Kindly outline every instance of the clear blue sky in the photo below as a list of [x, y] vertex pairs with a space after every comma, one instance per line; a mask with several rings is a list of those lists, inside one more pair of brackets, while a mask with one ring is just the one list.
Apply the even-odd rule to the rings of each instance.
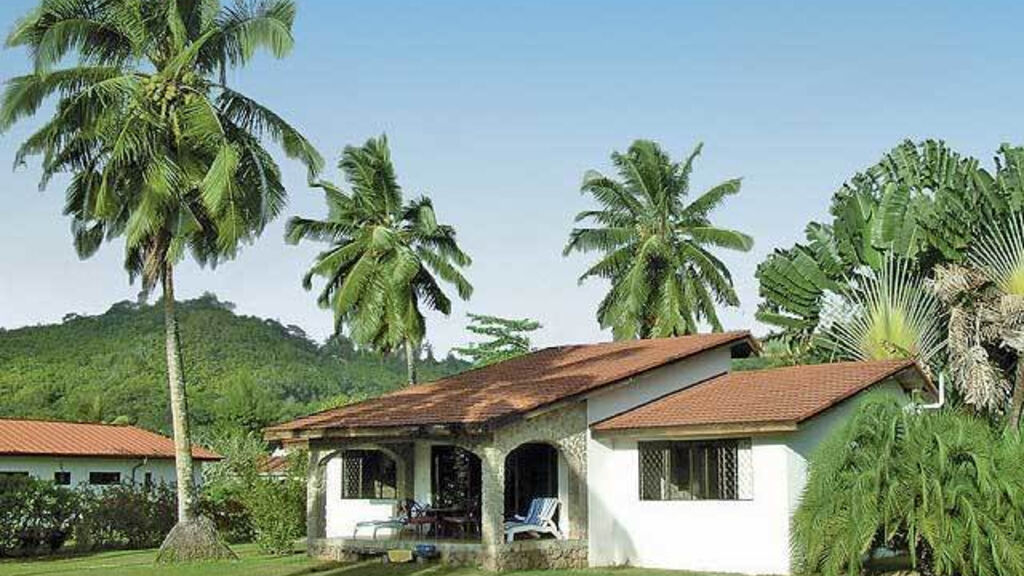
[[[697, 189], [737, 175], [744, 178], [742, 193], [715, 215], [719, 223], [751, 232], [757, 242], [753, 253], [724, 257], [734, 271], [743, 306], [722, 315], [730, 328], [750, 327], [758, 299], [754, 268], [768, 251], [798, 241], [808, 220], [824, 218], [831, 194], [841, 182], [905, 138], [938, 137], [988, 163], [1000, 142], [1024, 143], [1024, 52], [1020, 41], [1024, 4], [1020, 2], [661, 2], [347, 2], [300, 0], [294, 54], [282, 61], [262, 59], [231, 82], [271, 106], [305, 132], [334, 165], [342, 147], [387, 131], [405, 191], [432, 195], [441, 218], [457, 227], [462, 243], [476, 261], [468, 273], [477, 290], [470, 304], [459, 304], [450, 318], [431, 316], [427, 336], [441, 351], [464, 341], [464, 311], [537, 318], [545, 324], [539, 345], [604, 339], [593, 316], [604, 285], [576, 286], [587, 259], [559, 255], [575, 213], [589, 204], [578, 192], [580, 177], [587, 168], [608, 169], [608, 154], [640, 137], [658, 140], [677, 157], [702, 140], [706, 149], [694, 175]], [[74, 254], [62, 209], [63, 181], [37, 192], [38, 166], [9, 172], [14, 149], [35, 122], [19, 126], [0, 140], [0, 327], [58, 321], [67, 312], [96, 313], [137, 293], [120, 269], [121, 246], [107, 246], [93, 259], [80, 263]], [[179, 295], [189, 298], [208, 290], [237, 303], [240, 311], [298, 324], [318, 338], [328, 335], [332, 321], [298, 282], [316, 249], [284, 245], [281, 219], [235, 261], [211, 272], [187, 264], [179, 276]], [[306, 187], [301, 169], [285, 164], [291, 200], [286, 214], [320, 215], [323, 199]], [[29, 70], [23, 52], [0, 52], [0, 77]], [[35, 3], [28, 0], [5, 0], [0, 6], [0, 22], [9, 25]]]

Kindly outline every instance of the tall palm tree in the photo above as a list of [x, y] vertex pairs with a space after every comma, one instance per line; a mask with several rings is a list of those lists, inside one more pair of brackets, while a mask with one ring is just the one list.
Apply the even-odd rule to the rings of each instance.
[[710, 215], [726, 198], [740, 192], [740, 179], [729, 180], [715, 186], [687, 203], [693, 162], [702, 151], [699, 143], [683, 163], [673, 162], [655, 141], [636, 140], [624, 154], [616, 152], [610, 155], [620, 180], [590, 170], [585, 174], [581, 191], [593, 196], [600, 208], [579, 212], [575, 222], [589, 222], [591, 227], [574, 228], [563, 253], [600, 251], [602, 258], [580, 277], [580, 283], [593, 277], [609, 280], [612, 287], [599, 306], [597, 317], [602, 328], [611, 327], [616, 339], [661, 337], [694, 333], [703, 321], [719, 332], [722, 327], [715, 308], [719, 305], [735, 306], [739, 303], [728, 268], [713, 252], [714, 248], [748, 252], [754, 243], [751, 237], [738, 231], [717, 227], [711, 222]]
[[425, 336], [425, 321], [419, 306], [423, 305], [447, 315], [451, 310], [451, 301], [441, 288], [441, 281], [453, 285], [461, 299], [469, 299], [473, 288], [459, 269], [471, 265], [471, 258], [457, 245], [455, 228], [438, 223], [432, 201], [424, 196], [406, 203], [396, 177], [386, 136], [370, 139], [361, 147], [347, 146], [338, 165], [352, 189], [349, 194], [330, 182], [322, 181], [313, 183], [325, 192], [329, 215], [323, 220], [294, 217], [287, 223], [286, 238], [291, 243], [309, 240], [328, 243], [329, 247], [319, 254], [302, 281], [306, 290], [312, 289], [314, 276], [325, 282], [317, 299], [319, 306], [333, 310], [337, 332], [347, 330], [356, 343], [385, 352], [404, 346], [410, 385], [416, 382], [414, 352]]
[[178, 524], [165, 541], [161, 559], [173, 560], [220, 553], [209, 543], [210, 525], [197, 517], [185, 383], [174, 304], [174, 267], [189, 251], [200, 264], [212, 266], [235, 255], [242, 243], [251, 242], [282, 209], [286, 196], [277, 165], [262, 143], [267, 140], [279, 143], [287, 155], [305, 163], [313, 177], [323, 161], [306, 139], [272, 111], [225, 85], [226, 69], [244, 66], [259, 49], [281, 58], [291, 49], [295, 8], [291, 0], [241, 1], [222, 9], [217, 0], [42, 0], [38, 7], [17, 24], [7, 39], [7, 46], [27, 48], [35, 67], [31, 73], [8, 80], [0, 108], [0, 131], [37, 112], [46, 99], [56, 98], [55, 114], [23, 143], [17, 153], [18, 164], [30, 156], [41, 156], [43, 186], [57, 173], [70, 173], [65, 212], [71, 219], [75, 247], [82, 258], [93, 255], [104, 241], [124, 241], [124, 265], [132, 281], [139, 278], [145, 291], [161, 284], [166, 326], [166, 359], [177, 469]]

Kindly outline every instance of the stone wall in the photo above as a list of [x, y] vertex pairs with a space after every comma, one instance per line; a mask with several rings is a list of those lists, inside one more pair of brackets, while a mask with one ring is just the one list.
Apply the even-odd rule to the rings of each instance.
[[588, 563], [588, 544], [586, 540], [534, 540], [532, 541], [518, 541], [499, 546], [497, 552], [496, 567], [500, 570], [532, 570], [555, 569], [561, 570], [586, 568]]
[[[484, 545], [477, 543], [465, 543], [443, 542], [433, 543], [440, 554], [439, 562], [447, 566], [472, 567], [486, 567], [499, 570], [579, 569], [587, 566], [587, 542], [579, 540], [548, 540], [518, 541], [496, 546], [496, 556], [492, 559], [486, 558]], [[318, 539], [311, 542], [308, 551], [310, 556], [320, 559], [347, 563], [361, 561], [372, 555], [380, 555], [391, 549], [414, 549], [418, 541], [385, 540]]]

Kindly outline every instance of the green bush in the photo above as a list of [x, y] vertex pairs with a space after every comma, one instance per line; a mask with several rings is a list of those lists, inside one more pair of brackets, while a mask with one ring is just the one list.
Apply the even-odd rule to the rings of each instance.
[[811, 460], [807, 485], [792, 524], [793, 567], [796, 573], [829, 576], [858, 574], [883, 562], [903, 559], [924, 574], [940, 576], [1024, 575], [1024, 447], [1019, 436], [995, 431], [987, 421], [954, 410], [907, 412], [892, 398], [875, 397], [867, 401], [845, 426], [825, 441]]
[[51, 483], [28, 477], [15, 476], [11, 477], [0, 477], [0, 556], [36, 554], [44, 545], [50, 551], [58, 550], [65, 543], [81, 513], [81, 498], [78, 493], [55, 486]]
[[267, 458], [267, 447], [260, 437], [251, 433], [227, 432], [210, 439], [210, 444], [223, 456], [222, 460], [203, 468], [204, 488], [200, 506], [201, 513], [213, 520], [219, 530], [231, 542], [253, 541], [265, 553], [286, 553], [292, 551], [295, 541], [305, 533], [305, 475], [307, 454], [302, 451], [293, 451], [288, 459], [287, 471], [283, 477], [263, 477], [259, 473]]
[[303, 536], [305, 523], [305, 484], [292, 478], [277, 479], [271, 478], [258, 478], [252, 485], [245, 501], [245, 505], [249, 513], [255, 543], [262, 552], [273, 554], [280, 554], [293, 552], [295, 541]]
[[75, 539], [78, 546], [85, 549], [110, 548], [143, 548], [158, 546], [176, 522], [176, 494], [170, 486], [161, 483], [150, 486], [125, 484], [105, 487], [101, 490], [81, 489], [83, 503], [81, 517], [75, 528]]

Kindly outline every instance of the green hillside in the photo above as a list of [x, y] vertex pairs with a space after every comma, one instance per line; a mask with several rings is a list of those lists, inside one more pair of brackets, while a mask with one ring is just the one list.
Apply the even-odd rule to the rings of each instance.
[[[310, 340], [300, 328], [257, 317], [235, 315], [232, 305], [210, 295], [178, 305], [192, 420], [200, 434], [218, 429], [240, 427], [254, 429], [299, 414], [394, 389], [404, 383], [405, 367], [402, 356], [386, 357], [354, 349], [350, 342], [339, 337], [322, 346]], [[168, 431], [169, 421], [164, 356], [162, 303], [149, 305], [126, 302], [115, 303], [107, 312], [96, 316], [68, 315], [61, 324], [0, 331], [0, 416], [131, 422], [150, 429]], [[426, 380], [457, 372], [467, 364], [451, 358], [442, 361], [424, 360], [419, 367], [420, 378]]]

